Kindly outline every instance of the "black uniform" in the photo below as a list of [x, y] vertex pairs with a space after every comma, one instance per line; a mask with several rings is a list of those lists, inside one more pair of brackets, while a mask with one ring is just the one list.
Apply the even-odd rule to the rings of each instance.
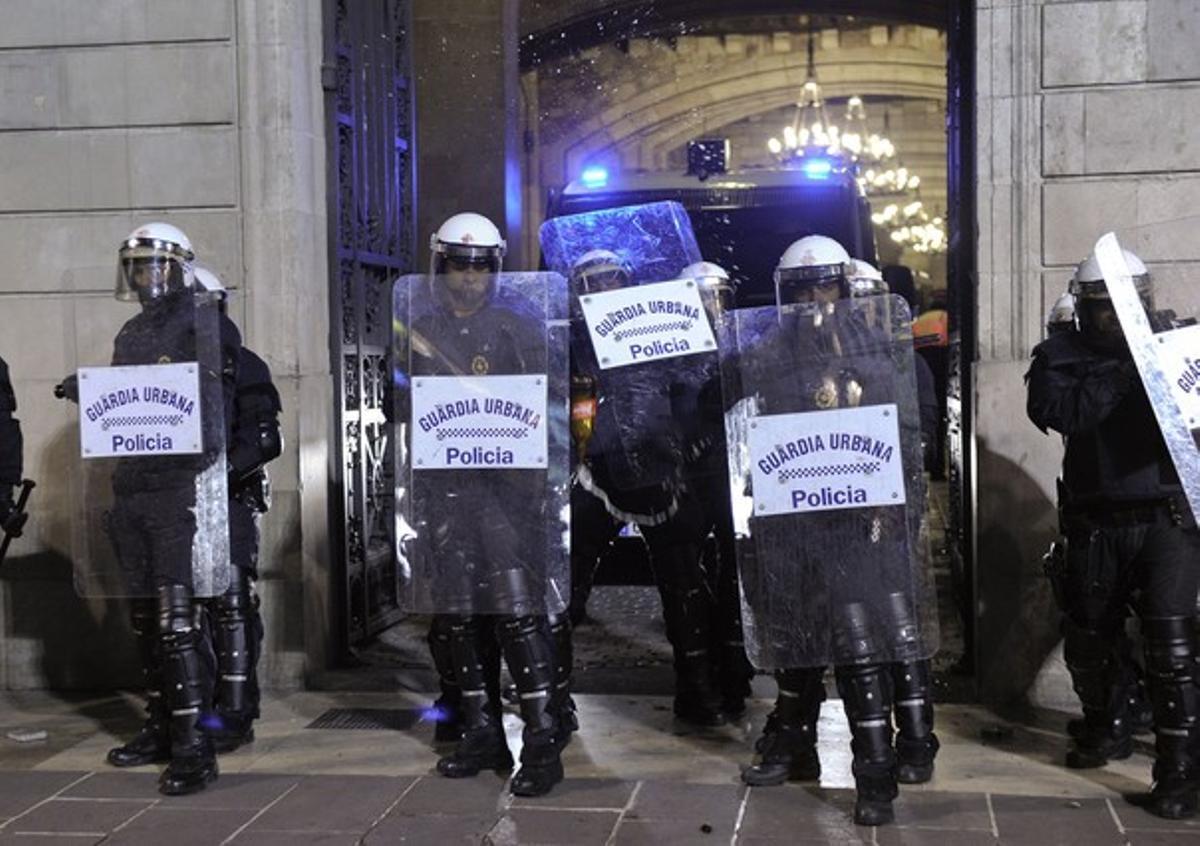
[[[520, 707], [525, 726], [521, 771], [514, 777], [513, 792], [544, 792], [562, 776], [557, 712], [554, 706], [555, 651], [546, 614], [546, 575], [522, 554], [523, 550], [544, 548], [545, 536], [552, 529], [542, 517], [542, 481], [526, 470], [466, 472], [440, 470], [423, 472], [426, 501], [418, 505], [432, 533], [430, 561], [423, 564], [433, 580], [434, 603], [447, 612], [435, 616], [429, 642], [440, 671], [452, 660], [453, 671], [441, 677], [457, 688], [464, 737], [454, 753], [439, 760], [438, 771], [449, 778], [475, 775], [480, 769], [509, 767], [512, 761], [501, 725], [497, 685], [487, 659], [490, 638], [497, 639], [520, 695]], [[412, 332], [427, 340], [428, 346], [414, 347], [411, 377], [455, 374], [496, 375], [540, 372], [545, 365], [544, 333], [535, 319], [496, 301], [463, 318], [442, 307], [413, 321]], [[497, 607], [511, 609], [508, 614], [487, 614]]]
[[[675, 713], [682, 718], [705, 726], [724, 723], [721, 698], [714, 683], [714, 641], [736, 639], [717, 624], [716, 576], [705, 572], [703, 557], [709, 533], [719, 517], [720, 490], [702, 490], [703, 478], [687, 479], [686, 456], [698, 447], [699, 436], [686, 432], [696, 427], [697, 399], [704, 382], [681, 369], [674, 379], [663, 379], [669, 368], [621, 368], [619, 379], [603, 380], [589, 339], [577, 320], [574, 326], [572, 371], [592, 376], [600, 387], [599, 407], [587, 453], [590, 491], [572, 491], [572, 616], [581, 617], [599, 555], [625, 522], [636, 522], [646, 542], [659, 593], [676, 673]], [[636, 433], [616, 416], [638, 407], [645, 427]], [[730, 707], [738, 711], [745, 679], [731, 685]], [[604, 395], [606, 382], [621, 397]], [[703, 438], [713, 438], [711, 419]]]
[[[196, 299], [188, 289], [145, 302], [140, 312], [123, 326], [114, 343], [113, 366], [158, 364], [201, 360], [203, 452], [197, 455], [122, 458], [113, 474], [114, 503], [110, 518], [110, 534], [130, 589], [132, 621], [139, 642], [150, 701], [148, 723], [132, 742], [109, 752], [108, 762], [120, 767], [171, 759], [163, 784], [164, 793], [195, 789], [217, 774], [211, 741], [200, 726], [212, 699], [215, 659], [204, 630], [201, 604], [194, 601], [191, 566], [196, 529], [195, 508], [199, 475], [226, 460], [223, 448], [231, 427], [241, 339], [236, 326], [218, 311], [217, 304]], [[223, 415], [205, 413], [209, 409], [223, 408]]]
[[232, 583], [225, 593], [208, 601], [208, 608], [218, 676], [214, 700], [214, 716], [210, 730], [218, 751], [228, 751], [253, 739], [252, 721], [259, 717], [259, 689], [256, 672], [264, 630], [253, 582], [258, 578], [259, 516], [269, 509], [269, 487], [265, 465], [282, 453], [278, 416], [282, 409], [279, 394], [273, 383], [267, 363], [245, 346], [241, 347], [234, 399], [234, 417], [228, 446], [230, 555], [234, 570]]
[[4, 529], [14, 515], [13, 488], [22, 482], [22, 457], [23, 445], [22, 434], [19, 422], [13, 415], [17, 409], [16, 399], [9, 376], [8, 366], [4, 360], [0, 357], [0, 529]]
[[1068, 332], [1051, 336], [1035, 348], [1028, 379], [1028, 417], [1042, 430], [1052, 429], [1064, 435], [1062, 528], [1067, 540], [1065, 566], [1057, 585], [1064, 612], [1065, 658], [1084, 710], [1085, 729], [1068, 758], [1068, 766], [1087, 767], [1128, 755], [1131, 731], [1126, 663], [1118, 654], [1127, 605], [1131, 603], [1141, 618], [1156, 731], [1154, 811], [1174, 817], [1195, 810], [1195, 765], [1187, 745], [1196, 736], [1200, 704], [1192, 675], [1195, 650], [1193, 627], [1199, 570], [1196, 565], [1200, 545], [1180, 484], [1149, 402], [1127, 349], [1104, 351], [1088, 345], [1080, 333]]
[[[901, 543], [918, 535], [919, 525], [895, 525], [916, 512], [889, 508], [807, 514], [806, 525], [836, 556], [824, 560], [817, 551], [805, 552], [792, 572], [773, 574], [769, 586], [744, 581], [745, 593], [757, 602], [779, 605], [773, 612], [762, 608], [761, 617], [788, 630], [758, 632], [760, 644], [789, 643], [794, 638], [789, 613], [807, 603], [829, 610], [829, 627], [806, 632], [813, 640], [806, 652], [830, 655], [852, 735], [853, 765], [859, 809], [882, 821], [890, 819], [890, 802], [897, 795], [896, 754], [892, 746], [893, 658], [912, 655], [907, 665], [919, 665], [922, 649], [919, 628], [911, 613], [916, 601], [907, 572], [875, 572], [872, 585], [861, 581], [862, 560], [906, 561], [907, 548], [882, 556], [880, 544]], [[797, 393], [812, 409], [895, 402], [889, 339], [866, 325], [858, 311], [846, 308], [831, 314], [827, 333], [819, 336], [809, 328], [797, 336], [787, 326], [768, 340], [779, 352], [755, 357], [771, 369], [754, 377], [760, 385], [774, 379], [773, 397]], [[816, 726], [824, 693], [824, 666], [778, 669], [779, 696], [771, 721], [757, 747], [762, 761], [745, 771], [742, 779], [753, 785], [779, 784], [786, 780], [813, 780], [821, 769], [815, 750]], [[756, 549], [785, 548], [794, 541], [790, 522], [767, 516], [752, 519], [756, 545], [748, 546], [743, 557], [751, 557]], [[836, 351], [837, 366], [817, 384], [804, 383], [806, 366], [786, 362], [814, 362]], [[744, 567], [743, 579], [763, 577], [763, 567]]]
[[[723, 404], [721, 398], [719, 362], [711, 361], [705, 378], [698, 390], [678, 389], [674, 404], [675, 418], [683, 432], [684, 444], [683, 484], [681, 489], [680, 508], [684, 525], [695, 525], [698, 538], [710, 539], [705, 548], [705, 567], [715, 605], [709, 630], [710, 652], [724, 713], [738, 716], [744, 709], [744, 700], [751, 694], [750, 683], [755, 671], [746, 654], [742, 628], [741, 601], [734, 540]], [[686, 517], [694, 511], [696, 517]]]

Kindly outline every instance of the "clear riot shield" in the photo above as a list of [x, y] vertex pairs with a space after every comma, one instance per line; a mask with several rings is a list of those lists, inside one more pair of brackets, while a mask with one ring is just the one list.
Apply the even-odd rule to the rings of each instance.
[[719, 342], [725, 403], [731, 504], [742, 590], [745, 643], [754, 665], [767, 669], [901, 661], [930, 657], [937, 649], [936, 607], [922, 546], [924, 507], [919, 418], [908, 307], [900, 297], [890, 297], [886, 304], [868, 298], [840, 302], [821, 311], [799, 307], [782, 312], [772, 306], [731, 312], [721, 320]]
[[559, 613], [569, 602], [569, 473], [568, 374], [566, 282], [554, 272], [401, 276], [393, 287], [393, 423], [396, 427], [395, 452], [396, 537], [402, 606], [417, 613], [517, 615]]
[[1095, 253], [1114, 309], [1145, 389], [1193, 515], [1200, 515], [1200, 327], [1194, 320], [1180, 321], [1172, 311], [1155, 310], [1153, 301], [1139, 294], [1115, 235], [1109, 232], [1095, 244]]
[[[227, 369], [223, 349], [233, 343], [233, 335], [222, 336], [222, 317], [213, 297], [185, 292], [160, 299], [147, 308], [116, 301], [91, 279], [92, 291], [77, 290], [68, 305], [68, 360], [77, 364], [73, 391], [78, 400], [67, 405], [72, 435], [70, 493], [72, 506], [71, 545], [76, 590], [81, 596], [152, 597], [163, 583], [188, 584], [198, 597], [221, 595], [232, 581], [229, 551], [226, 439], [228, 424], [223, 377]], [[99, 285], [112, 277], [108, 269]]]
[[680, 203], [665, 201], [596, 211], [555, 218], [543, 223], [538, 233], [546, 268], [570, 279], [579, 259], [596, 249], [615, 252], [629, 267], [632, 285], [675, 279], [684, 268], [702, 259], [688, 215]]
[[[547, 265], [568, 277], [571, 285], [571, 346], [573, 375], [588, 381], [597, 399], [591, 437], [586, 445], [588, 470], [594, 481], [611, 496], [619, 490], [645, 489], [665, 485], [680, 467], [685, 443], [681, 425], [689, 421], [685, 411], [715, 362], [715, 336], [696, 280], [678, 278], [682, 269], [700, 258], [690, 221], [679, 203], [661, 202], [552, 219], [541, 226], [540, 237]], [[588, 274], [586, 262], [607, 250], [613, 262], [603, 272]], [[659, 508], [648, 500], [629, 504], [636, 511]]]

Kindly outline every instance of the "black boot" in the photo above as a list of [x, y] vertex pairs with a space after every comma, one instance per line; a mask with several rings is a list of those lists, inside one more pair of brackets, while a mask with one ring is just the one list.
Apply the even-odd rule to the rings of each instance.
[[890, 677], [886, 666], [877, 664], [836, 667], [837, 683], [851, 727], [853, 760], [852, 770], [856, 781], [855, 823], [874, 827], [894, 821], [892, 802], [898, 794], [895, 754], [892, 744]]
[[555, 704], [553, 687], [556, 676], [556, 653], [545, 619], [531, 616], [503, 619], [498, 626], [501, 645], [511, 674], [516, 682], [520, 698], [520, 712], [525, 723], [520, 768], [514, 775], [509, 789], [517, 796], [541, 796], [549, 792], [564, 776], [560, 755], [562, 746], [560, 740], [559, 711]]
[[475, 777], [481, 770], [509, 770], [514, 763], [503, 730], [498, 696], [490, 695], [485, 677], [485, 659], [480, 650], [480, 623], [477, 617], [452, 617], [445, 620], [450, 639], [450, 647], [457, 679], [461, 692], [460, 708], [463, 731], [462, 737], [454, 751], [437, 762], [437, 771], [447, 778]]
[[820, 775], [820, 763], [816, 747], [816, 730], [821, 704], [825, 697], [823, 680], [824, 668], [809, 668], [778, 672], [779, 694], [776, 707], [756, 747], [761, 759], [742, 772], [743, 783], [754, 786], [770, 786], [782, 784], [786, 781], [816, 781]]
[[228, 753], [254, 741], [253, 721], [259, 716], [259, 691], [257, 681], [257, 666], [263, 632], [258, 597], [254, 594], [247, 572], [240, 570], [236, 573], [234, 583], [226, 593], [210, 601], [212, 640], [217, 662], [217, 679], [214, 714], [206, 726], [217, 753]]
[[163, 658], [163, 676], [166, 698], [170, 711], [171, 759], [160, 778], [159, 790], [166, 795], [181, 795], [200, 791], [217, 778], [218, 771], [216, 756], [211, 739], [201, 726], [204, 710], [212, 695], [212, 682], [215, 660], [205, 639], [200, 616], [203, 608], [193, 601], [191, 587], [172, 584], [158, 588], [160, 647]]
[[1156, 758], [1153, 770], [1154, 780], [1148, 809], [1157, 816], [1169, 819], [1183, 819], [1195, 816], [1200, 802], [1200, 763], [1194, 759], [1195, 746], [1200, 728], [1200, 695], [1194, 679], [1195, 648], [1192, 617], [1145, 618], [1146, 660], [1150, 693], [1154, 703], [1156, 732]]
[[713, 670], [707, 650], [698, 654], [677, 655], [674, 662], [676, 671], [676, 690], [673, 709], [676, 716], [684, 722], [701, 727], [716, 727], [726, 724], [721, 697], [713, 686]]
[[932, 779], [935, 757], [940, 746], [937, 736], [933, 731], [934, 713], [928, 659], [889, 665], [894, 691], [894, 709], [897, 731], [896, 735], [897, 781], [904, 784], [926, 783]]
[[157, 605], [153, 599], [134, 599], [132, 603], [131, 618], [138, 645], [147, 696], [147, 719], [135, 737], [127, 743], [109, 750], [107, 760], [110, 765], [123, 768], [165, 762], [170, 758], [170, 739], [167, 707], [162, 695], [162, 668], [158, 650]]
[[436, 766], [438, 773], [449, 778], [463, 778], [476, 776], [481, 770], [507, 771], [513, 767], [513, 759], [503, 729], [499, 712], [486, 702], [486, 694], [470, 692], [463, 696], [464, 730], [460, 741], [452, 753], [439, 759]]

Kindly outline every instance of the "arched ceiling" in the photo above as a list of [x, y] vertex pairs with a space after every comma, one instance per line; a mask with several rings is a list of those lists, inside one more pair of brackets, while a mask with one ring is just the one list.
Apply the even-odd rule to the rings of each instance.
[[[722, 126], [794, 103], [806, 76], [806, 57], [802, 50], [781, 54], [763, 54], [718, 65], [704, 59], [706, 73], [691, 73], [678, 64], [687, 60], [681, 55], [675, 65], [679, 72], [661, 78], [655, 85], [611, 104], [590, 102], [589, 116], [553, 134], [556, 139], [543, 147], [544, 161], [561, 161], [564, 176], [577, 170], [586, 159], [605, 149], [622, 152], [635, 145], [658, 159], [697, 135], [718, 130]], [[841, 49], [817, 63], [825, 98], [844, 98], [854, 94], [939, 100], [945, 99], [945, 68], [943, 55], [935, 51], [895, 46]]]
[[520, 62], [523, 69], [601, 44], [626, 44], [630, 38], [660, 38], [668, 40], [688, 35], [764, 32], [780, 28], [798, 28], [802, 15], [818, 27], [837, 25], [832, 22], [854, 17], [865, 23], [915, 24], [944, 29], [951, 0], [727, 0], [615, 0], [522, 0]]

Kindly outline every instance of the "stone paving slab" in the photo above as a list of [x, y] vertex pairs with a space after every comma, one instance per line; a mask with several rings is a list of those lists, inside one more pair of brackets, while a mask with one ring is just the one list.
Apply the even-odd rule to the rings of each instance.
[[515, 800], [497, 776], [455, 781], [432, 776], [415, 777], [248, 774], [224, 775], [209, 791], [190, 797], [159, 796], [153, 772], [0, 772], [7, 818], [0, 823], [0, 844], [169, 844], [173, 846], [207, 846], [211, 844], [435, 844], [653, 846], [718, 843], [745, 846], [815, 843], [890, 846], [989, 846], [1073, 844], [1125, 846], [1177, 846], [1200, 842], [1200, 820], [1164, 821], [1119, 798], [1082, 798], [904, 789], [896, 803], [896, 824], [874, 830], [852, 824], [853, 791], [795, 784], [760, 789], [679, 781], [624, 781], [608, 778], [569, 778], [548, 797]]

